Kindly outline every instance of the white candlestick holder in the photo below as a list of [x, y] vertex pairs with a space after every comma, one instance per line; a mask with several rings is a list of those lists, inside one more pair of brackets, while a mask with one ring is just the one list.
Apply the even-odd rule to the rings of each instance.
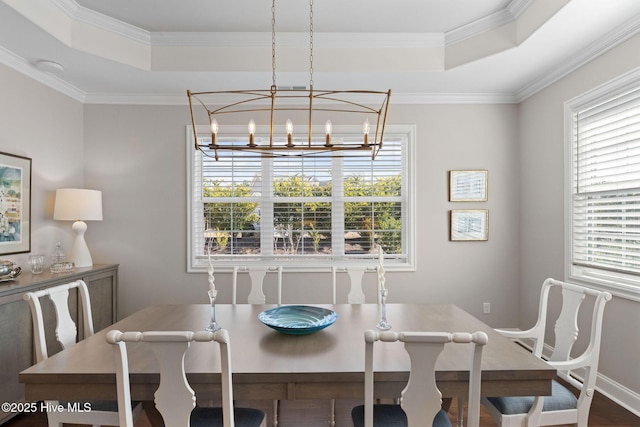
[[388, 330], [392, 328], [391, 324], [387, 321], [386, 314], [386, 300], [388, 293], [388, 289], [381, 289], [380, 292], [381, 299], [380, 300], [381, 314], [381, 318], [376, 327], [377, 329], [382, 330]]
[[210, 301], [211, 308], [210, 317], [210, 323], [205, 330], [213, 332], [221, 329], [221, 327], [216, 320], [215, 303], [217, 295], [217, 291], [208, 290], [208, 293]]

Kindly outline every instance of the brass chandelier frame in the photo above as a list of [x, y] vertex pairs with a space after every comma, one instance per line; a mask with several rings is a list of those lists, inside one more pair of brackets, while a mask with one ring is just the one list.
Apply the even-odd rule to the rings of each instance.
[[[275, 0], [272, 0], [272, 86], [267, 90], [239, 90], [196, 92], [187, 90], [196, 150], [200, 150], [206, 155], [219, 161], [219, 151], [244, 151], [256, 153], [264, 157], [301, 157], [324, 152], [333, 155], [346, 151], [362, 152], [374, 159], [382, 147], [391, 90], [383, 91], [361, 90], [313, 90], [313, 0], [310, 0], [310, 80], [308, 88], [279, 88], [276, 84], [275, 49]], [[226, 115], [260, 113], [269, 115], [269, 144], [257, 144], [254, 139], [255, 124], [252, 118], [249, 122], [249, 136], [247, 144], [218, 143], [219, 125], [217, 119]], [[331, 140], [332, 123], [327, 119], [324, 137], [314, 137], [313, 120], [314, 113], [320, 112], [356, 115], [364, 120], [362, 141]], [[307, 112], [307, 131], [306, 140], [294, 142], [292, 124], [289, 119], [286, 124], [286, 143], [274, 143], [274, 129], [276, 118], [282, 112]], [[198, 143], [197, 117], [206, 117], [208, 127], [211, 131], [211, 143], [203, 144]]]

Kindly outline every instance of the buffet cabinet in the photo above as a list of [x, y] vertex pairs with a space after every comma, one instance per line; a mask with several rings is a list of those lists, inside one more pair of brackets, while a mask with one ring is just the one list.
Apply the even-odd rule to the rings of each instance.
[[[39, 290], [83, 279], [89, 290], [94, 327], [95, 332], [113, 324], [117, 318], [118, 264], [94, 265], [88, 268], [78, 268], [73, 273], [53, 274], [46, 271], [36, 276], [25, 270], [16, 280], [0, 283], [0, 402], [24, 402], [24, 386], [18, 382], [18, 373], [35, 364], [32, 318], [28, 303], [22, 299], [26, 292]], [[47, 346], [50, 356], [62, 349], [55, 339], [55, 315], [53, 307], [47, 298], [41, 299], [45, 326], [47, 330]], [[71, 289], [69, 299], [69, 307], [77, 326], [79, 339], [83, 338], [83, 331], [81, 305], [77, 289]], [[0, 412], [0, 425], [16, 414]]]

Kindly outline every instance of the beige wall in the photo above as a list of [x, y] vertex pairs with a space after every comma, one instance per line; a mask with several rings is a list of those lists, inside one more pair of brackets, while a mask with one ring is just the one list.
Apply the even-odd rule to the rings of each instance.
[[[57, 240], [70, 250], [73, 235], [70, 222], [57, 222], [52, 220], [52, 215], [55, 189], [63, 187], [82, 187], [84, 173], [83, 160], [83, 105], [0, 64], [0, 147], [0, 151], [32, 158], [32, 202], [31, 209], [32, 253], [40, 253], [50, 256]], [[26, 260], [29, 254], [2, 255], [1, 259], [11, 259], [26, 269]]]
[[[516, 164], [517, 107], [512, 105], [435, 106], [393, 106], [390, 123], [417, 124], [417, 245], [418, 271], [409, 273], [389, 273], [390, 301], [454, 302], [492, 324], [513, 324], [518, 316], [516, 307], [518, 267], [517, 242], [518, 226], [518, 181]], [[104, 222], [91, 224], [89, 241], [95, 260], [121, 263], [120, 312], [123, 316], [155, 302], [204, 302], [207, 283], [204, 274], [186, 274], [186, 197], [185, 138], [188, 113], [185, 107], [159, 107], [87, 105], [85, 109], [85, 158], [87, 186], [104, 190]], [[447, 203], [447, 169], [485, 168], [489, 170], [489, 203]], [[489, 208], [491, 225], [489, 242], [448, 242], [448, 208]], [[302, 276], [284, 275], [284, 302], [330, 302], [329, 273]], [[229, 274], [216, 274], [221, 301], [229, 302], [231, 281]], [[482, 301], [492, 302], [493, 312], [489, 315], [482, 315]], [[373, 274], [366, 280], [373, 285]], [[461, 119], [466, 126], [457, 125]]]
[[[521, 254], [520, 299], [521, 314], [519, 323], [521, 327], [532, 326], [536, 317], [536, 307], [534, 302], [538, 300], [540, 286], [546, 277], [563, 278], [565, 257], [564, 240], [564, 135], [563, 108], [566, 101], [640, 66], [640, 36], [636, 36], [620, 46], [595, 60], [520, 104], [520, 129], [521, 223], [520, 250]], [[623, 385], [635, 393], [635, 398], [629, 398], [625, 403], [640, 412], [640, 372], [631, 366], [637, 366], [640, 352], [640, 334], [637, 329], [640, 324], [640, 303], [615, 297], [606, 305], [603, 329], [603, 341], [599, 372], [610, 380]], [[610, 393], [619, 393], [615, 385], [601, 380], [598, 385], [607, 388]], [[580, 326], [581, 330], [589, 330], [589, 325], [583, 322]], [[548, 338], [552, 337], [552, 324], [548, 331]]]

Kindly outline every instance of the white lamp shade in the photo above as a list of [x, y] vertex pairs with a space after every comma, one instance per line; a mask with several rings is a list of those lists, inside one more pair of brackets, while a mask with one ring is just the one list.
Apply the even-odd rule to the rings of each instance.
[[74, 263], [76, 267], [89, 267], [93, 265], [92, 258], [84, 237], [87, 227], [85, 220], [103, 220], [102, 207], [102, 191], [82, 189], [57, 189], [56, 194], [53, 219], [58, 220], [68, 220], [75, 221], [72, 228], [76, 234], [71, 253], [71, 259]]
[[100, 221], [103, 219], [102, 206], [102, 191], [85, 189], [57, 189], [56, 193], [53, 218], [56, 220], [80, 220], [87, 221], [96, 220]]

